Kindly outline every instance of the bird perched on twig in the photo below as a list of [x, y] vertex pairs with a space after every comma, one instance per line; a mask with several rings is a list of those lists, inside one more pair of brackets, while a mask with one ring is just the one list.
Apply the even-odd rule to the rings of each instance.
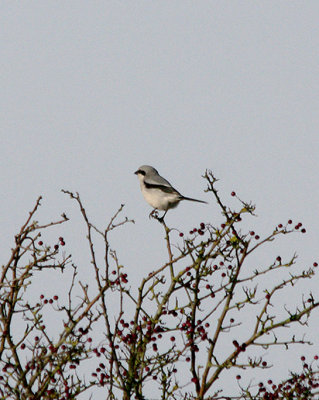
[[164, 215], [160, 218], [156, 218], [162, 223], [166, 214], [169, 209], [177, 207], [180, 201], [185, 200], [197, 202], [202, 203], [207, 203], [207, 202], [200, 200], [183, 196], [183, 195], [176, 190], [167, 180], [160, 176], [157, 170], [151, 166], [143, 165], [134, 173], [138, 176], [142, 193], [145, 199], [154, 209], [150, 214], [150, 218], [152, 215], [153, 217], [156, 210], [161, 210], [165, 211]]

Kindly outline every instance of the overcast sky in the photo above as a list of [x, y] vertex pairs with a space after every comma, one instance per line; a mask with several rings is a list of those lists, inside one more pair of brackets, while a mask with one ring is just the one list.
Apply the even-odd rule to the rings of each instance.
[[165, 259], [162, 227], [155, 221], [148, 219], [150, 208], [143, 200], [134, 171], [142, 164], [151, 164], [183, 194], [209, 201], [209, 206], [192, 203], [182, 204], [167, 214], [167, 224], [187, 231], [200, 221], [218, 223], [222, 218], [212, 198], [204, 192], [205, 183], [201, 177], [206, 168], [213, 170], [218, 178], [221, 197], [233, 204], [230, 193], [233, 189], [244, 199], [256, 202], [258, 218], [251, 223], [260, 233], [268, 232], [273, 226], [290, 218], [304, 223], [308, 234], [285, 242], [281, 251], [291, 254], [297, 249], [302, 266], [319, 258], [318, 176], [319, 164], [319, 44], [319, 1], [126, 1], [46, 1], [0, 2], [1, 62], [0, 71], [1, 199], [1, 263], [5, 262], [15, 233], [40, 194], [44, 196], [41, 218], [49, 220], [67, 210], [75, 220], [63, 232], [77, 261], [81, 260], [83, 248], [79, 239], [81, 224], [79, 216], [69, 199], [60, 192], [61, 188], [80, 192], [91, 217], [102, 228], [122, 202], [126, 204], [125, 214], [137, 221], [114, 237], [113, 247], [118, 248], [123, 263], [136, 272], [138, 280]]

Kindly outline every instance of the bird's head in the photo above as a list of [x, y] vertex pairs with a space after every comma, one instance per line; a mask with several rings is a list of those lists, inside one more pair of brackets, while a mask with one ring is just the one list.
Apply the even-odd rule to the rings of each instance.
[[139, 167], [137, 171], [134, 172], [138, 177], [140, 179], [145, 176], [147, 175], [158, 174], [158, 171], [154, 168], [152, 166], [144, 165], [140, 167]]

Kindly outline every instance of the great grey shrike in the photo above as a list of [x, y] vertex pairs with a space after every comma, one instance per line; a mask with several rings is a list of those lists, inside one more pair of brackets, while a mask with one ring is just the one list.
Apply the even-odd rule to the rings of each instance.
[[151, 212], [150, 217], [153, 215], [156, 210], [161, 210], [165, 211], [164, 215], [158, 219], [162, 222], [168, 210], [177, 206], [181, 200], [187, 200], [202, 203], [207, 203], [207, 202], [184, 196], [175, 189], [167, 180], [160, 176], [157, 170], [151, 166], [143, 165], [135, 172], [140, 182], [140, 187], [145, 200], [155, 209]]

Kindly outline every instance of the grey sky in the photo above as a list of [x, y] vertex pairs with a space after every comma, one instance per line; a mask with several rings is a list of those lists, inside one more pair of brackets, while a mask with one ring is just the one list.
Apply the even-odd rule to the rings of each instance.
[[[244, 199], [256, 202], [259, 218], [251, 222], [261, 233], [290, 218], [302, 221], [308, 230], [307, 236], [295, 238], [284, 251], [290, 254], [296, 249], [305, 265], [318, 257], [318, 243], [319, 95], [319, 48], [318, 1], [254, 1], [144, 1], [120, 2], [82, 1], [0, 2], [1, 63], [0, 67], [1, 203], [1, 254], [7, 254], [12, 243], [12, 238], [39, 194], [45, 196], [40, 216], [50, 219], [65, 210], [77, 215], [69, 200], [59, 192], [61, 188], [79, 191], [94, 220], [102, 226], [122, 202], [126, 204], [126, 214], [137, 222], [116, 236], [114, 246], [120, 248], [123, 262], [134, 270], [140, 264], [140, 277], [151, 268], [146, 259], [153, 256], [156, 264], [163, 260], [162, 231], [156, 222], [148, 219], [150, 208], [143, 200], [134, 171], [142, 164], [151, 164], [183, 194], [210, 201], [209, 206], [184, 203], [167, 215], [168, 224], [187, 230], [202, 221], [221, 222], [215, 202], [202, 192], [206, 185], [200, 177], [206, 168], [212, 169], [220, 180], [220, 192], [225, 199], [233, 189]], [[65, 234], [79, 259], [82, 248], [72, 226]], [[140, 253], [140, 242], [146, 231], [148, 240]]]

